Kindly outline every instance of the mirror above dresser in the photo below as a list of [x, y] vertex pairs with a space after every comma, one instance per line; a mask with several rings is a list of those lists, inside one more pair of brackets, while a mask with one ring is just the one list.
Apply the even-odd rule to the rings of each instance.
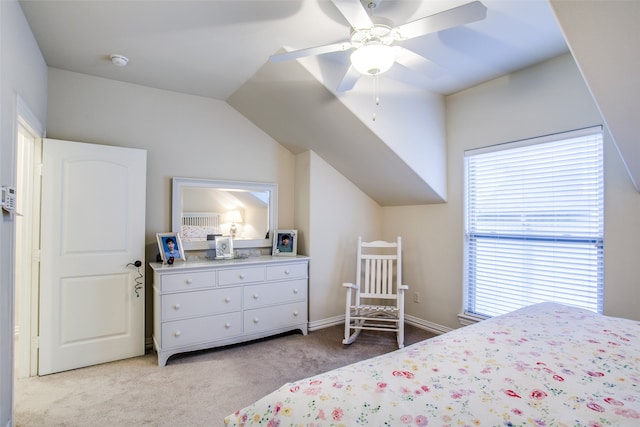
[[232, 237], [234, 249], [271, 247], [271, 234], [277, 225], [277, 184], [269, 183], [215, 180], [192, 178], [174, 177], [172, 184], [172, 232], [179, 233], [185, 250], [206, 250], [210, 248], [207, 236], [222, 235]]

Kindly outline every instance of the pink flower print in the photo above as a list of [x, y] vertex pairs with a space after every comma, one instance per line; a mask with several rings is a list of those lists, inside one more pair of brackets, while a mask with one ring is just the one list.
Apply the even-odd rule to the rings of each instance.
[[428, 423], [428, 419], [423, 415], [417, 415], [415, 419], [415, 424], [418, 426], [426, 426]]
[[420, 387], [422, 388], [421, 389], [425, 392], [429, 392], [430, 390], [428, 386], [424, 385]]
[[611, 397], [608, 397], [604, 399], [605, 402], [611, 405], [618, 406], [624, 406], [624, 403]]
[[318, 417], [317, 418], [321, 420], [326, 420], [326, 417], [323, 409], [320, 409], [318, 415]]
[[614, 411], [617, 415], [619, 415], [623, 416], [627, 418], [638, 419], [640, 419], [640, 413], [632, 409], [628, 408], [615, 408]]
[[522, 410], [515, 408], [510, 411], [515, 415], [523, 415], [523, 414]]
[[310, 382], [310, 385], [318, 385], [322, 384], [322, 380], [316, 379], [318, 380], [314, 380]]
[[341, 408], [335, 408], [332, 412], [332, 419], [335, 421], [340, 421], [342, 418], [344, 414], [343, 409]]
[[604, 375], [605, 374], [601, 372], [587, 371], [587, 373], [589, 376], [596, 377], [603, 377]]
[[381, 392], [385, 389], [387, 388], [388, 384], [383, 382], [378, 382], [377, 385], [377, 391]]
[[547, 397], [547, 393], [543, 391], [538, 389], [535, 389], [531, 392], [530, 397], [533, 399], [537, 400], [541, 400]]
[[590, 409], [597, 412], [603, 412], [605, 411], [604, 407], [603, 407], [598, 404], [594, 402], [591, 402], [586, 405], [586, 406]]
[[413, 422], [413, 418], [411, 415], [405, 414], [400, 417], [400, 422], [407, 425], [411, 424]]
[[451, 391], [451, 398], [456, 399], [461, 399], [464, 395], [461, 391], [457, 390], [455, 391]]
[[334, 382], [332, 385], [333, 388], [339, 389], [343, 387], [343, 383], [339, 382]]
[[322, 388], [320, 387], [311, 387], [304, 390], [304, 394], [313, 396], [314, 395], [319, 395], [322, 390]]
[[300, 390], [300, 386], [298, 385], [296, 385], [294, 386], [289, 389], [291, 393], [296, 393]]
[[414, 378], [414, 374], [412, 372], [406, 371], [393, 371], [392, 375], [396, 377], [403, 376], [408, 379], [410, 379]]
[[278, 414], [281, 410], [283, 406], [283, 404], [282, 402], [278, 402], [275, 406], [274, 410], [274, 414]]
[[561, 382], [565, 380], [564, 379], [562, 376], [555, 374], [554, 376], [553, 374], [553, 379], [554, 379]]
[[506, 390], [505, 393], [506, 395], [512, 397], [521, 398], [520, 394], [519, 396], [515, 391], [508, 389], [510, 390]]

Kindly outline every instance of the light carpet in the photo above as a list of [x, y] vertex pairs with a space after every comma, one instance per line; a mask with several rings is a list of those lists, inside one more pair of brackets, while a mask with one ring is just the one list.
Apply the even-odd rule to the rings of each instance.
[[[292, 333], [241, 344], [173, 356], [165, 367], [158, 367], [155, 352], [138, 357], [50, 375], [15, 380], [15, 426], [22, 426], [222, 426], [224, 417], [262, 397], [286, 383], [304, 378], [397, 349], [394, 333], [366, 331], [352, 344], [346, 347], [341, 343], [343, 326], [333, 326], [304, 335]], [[405, 335], [405, 346], [433, 336], [431, 332], [407, 325]]]

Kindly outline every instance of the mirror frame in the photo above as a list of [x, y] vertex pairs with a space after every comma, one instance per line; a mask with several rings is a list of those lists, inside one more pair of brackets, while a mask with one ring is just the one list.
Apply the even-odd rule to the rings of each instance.
[[[277, 205], [278, 201], [277, 190], [277, 184], [269, 183], [217, 180], [193, 178], [172, 177], [172, 232], [181, 233], [181, 224], [183, 189], [191, 187], [200, 188], [225, 189], [239, 189], [251, 191], [269, 191], [269, 219], [268, 223], [269, 229], [269, 239], [233, 239], [233, 249], [272, 247], [272, 236], [277, 227]], [[209, 241], [185, 242], [183, 239], [183, 246], [184, 250], [210, 250]]]

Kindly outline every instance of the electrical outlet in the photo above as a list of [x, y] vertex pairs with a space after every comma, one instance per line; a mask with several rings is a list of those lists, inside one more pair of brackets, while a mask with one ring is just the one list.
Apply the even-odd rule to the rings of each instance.
[[420, 301], [420, 293], [416, 291], [414, 293], [414, 297], [413, 299], [415, 303], [419, 303]]

